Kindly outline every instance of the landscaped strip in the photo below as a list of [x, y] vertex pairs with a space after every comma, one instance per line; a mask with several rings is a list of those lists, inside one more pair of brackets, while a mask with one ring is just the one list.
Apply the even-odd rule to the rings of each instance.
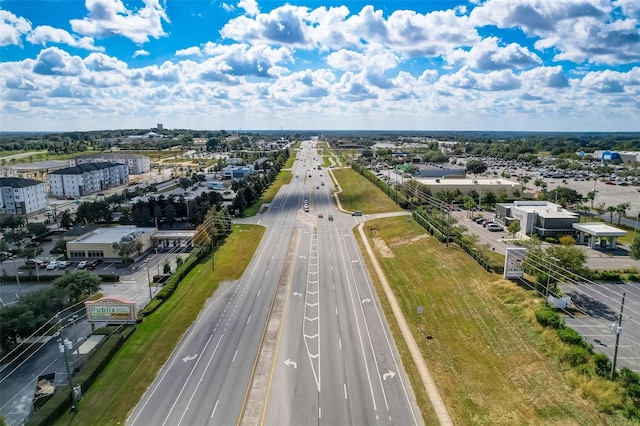
[[136, 331], [125, 343], [90, 389], [84, 392], [77, 414], [68, 413], [55, 424], [62, 425], [108, 425], [123, 424], [128, 414], [135, 406], [167, 360], [183, 335], [196, 318], [207, 300], [218, 287], [220, 282], [239, 279], [252, 257], [264, 233], [264, 227], [252, 225], [234, 225], [232, 234], [226, 239], [225, 244], [215, 253], [215, 271], [212, 270], [210, 261], [201, 262], [184, 279], [174, 294], [151, 315], [145, 318]]
[[336, 178], [343, 192], [338, 195], [343, 208], [349, 211], [359, 210], [366, 214], [401, 211], [403, 210], [395, 205], [392, 200], [373, 184], [351, 169], [333, 169], [332, 172]]
[[[545, 353], [545, 342], [527, 317], [541, 301], [529, 291], [484, 270], [466, 254], [454, 246], [446, 248], [417, 224], [404, 218], [385, 218], [366, 222], [365, 232], [402, 308], [405, 317], [417, 339], [439, 391], [455, 424], [579, 424], [583, 425], [614, 424], [622, 419], [608, 416], [599, 412], [595, 404], [581, 397], [578, 392], [570, 389], [558, 367]], [[427, 424], [431, 423], [429, 410], [419, 389], [423, 387], [402, 344], [398, 344], [405, 365]], [[397, 343], [401, 339], [377, 278], [372, 277]], [[423, 306], [423, 314], [418, 313], [418, 306]]]

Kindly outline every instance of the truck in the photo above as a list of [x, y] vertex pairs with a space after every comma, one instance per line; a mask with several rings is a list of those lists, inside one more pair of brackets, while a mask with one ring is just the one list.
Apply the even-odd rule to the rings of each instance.
[[36, 383], [34, 395], [33, 399], [33, 403], [34, 411], [36, 411], [50, 399], [55, 393], [56, 373], [55, 372], [51, 373], [48, 373], [38, 376]]

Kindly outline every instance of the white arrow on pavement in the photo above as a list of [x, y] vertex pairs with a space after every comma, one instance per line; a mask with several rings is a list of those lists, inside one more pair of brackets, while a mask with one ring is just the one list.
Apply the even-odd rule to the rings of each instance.
[[197, 352], [196, 354], [189, 356], [186, 357], [182, 359], [184, 361], [182, 362], [188, 363], [186, 362], [191, 361], [195, 359], [198, 355]]
[[292, 365], [293, 365], [294, 369], [297, 369], [297, 363], [288, 359], [284, 361], [285, 365], [288, 367]]
[[371, 302], [371, 299], [367, 298], [366, 298], [362, 300], [362, 303], [367, 303]]
[[302, 294], [297, 292], [294, 292], [293, 295], [294, 296], [302, 297]]
[[387, 378], [392, 378], [397, 374], [389, 369], [388, 372], [383, 374], [383, 380], [387, 381]]

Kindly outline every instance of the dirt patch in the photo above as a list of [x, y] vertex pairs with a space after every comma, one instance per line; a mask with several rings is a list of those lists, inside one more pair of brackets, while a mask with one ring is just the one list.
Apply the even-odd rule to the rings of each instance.
[[392, 241], [389, 245], [390, 248], [393, 248], [401, 246], [405, 244], [412, 243], [420, 240], [426, 238], [430, 237], [429, 236], [428, 234], [420, 234], [422, 235], [418, 235], [411, 238], [403, 239], [396, 241]]
[[391, 250], [387, 245], [383, 239], [374, 237], [373, 240], [375, 246], [382, 256], [383, 257], [387, 258], [391, 258], [395, 257], [394, 253]]

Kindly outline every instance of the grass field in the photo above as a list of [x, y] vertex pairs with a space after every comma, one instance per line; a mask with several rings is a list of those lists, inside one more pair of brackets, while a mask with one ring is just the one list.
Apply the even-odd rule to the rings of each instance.
[[336, 178], [342, 190], [339, 196], [343, 208], [350, 211], [360, 210], [364, 213], [376, 213], [400, 211], [402, 210], [397, 206], [380, 190], [372, 183], [367, 180], [351, 169], [334, 169], [332, 172]]
[[[527, 318], [540, 301], [533, 294], [496, 275], [488, 273], [463, 252], [455, 248], [445, 248], [418, 225], [406, 218], [387, 218], [367, 222], [365, 230], [415, 336], [454, 423], [462, 425], [503, 425], [522, 424], [583, 425], [616, 424], [613, 420], [598, 412], [595, 404], [583, 399], [565, 383], [564, 375], [545, 354], [543, 339]], [[435, 424], [426, 400], [403, 344], [398, 344], [427, 424]], [[397, 341], [401, 339], [384, 295], [383, 306]], [[424, 315], [418, 315], [417, 306], [424, 306]], [[383, 293], [375, 277], [379, 295]]]
[[282, 186], [291, 182], [292, 178], [292, 173], [288, 171], [281, 170], [273, 183], [267, 188], [259, 199], [245, 210], [244, 215], [247, 217], [255, 216], [258, 212], [262, 205], [266, 203], [270, 203], [274, 198]]
[[62, 425], [108, 425], [123, 424], [128, 414], [135, 406], [188, 328], [197, 317], [204, 304], [217, 288], [220, 282], [239, 279], [257, 247], [264, 233], [264, 228], [251, 225], [235, 225], [233, 232], [222, 247], [215, 253], [216, 270], [211, 272], [211, 261], [205, 261], [196, 266], [183, 281], [173, 296], [153, 314], [145, 319], [108, 365], [102, 374], [89, 390], [84, 393], [77, 414], [68, 413], [55, 424]]

